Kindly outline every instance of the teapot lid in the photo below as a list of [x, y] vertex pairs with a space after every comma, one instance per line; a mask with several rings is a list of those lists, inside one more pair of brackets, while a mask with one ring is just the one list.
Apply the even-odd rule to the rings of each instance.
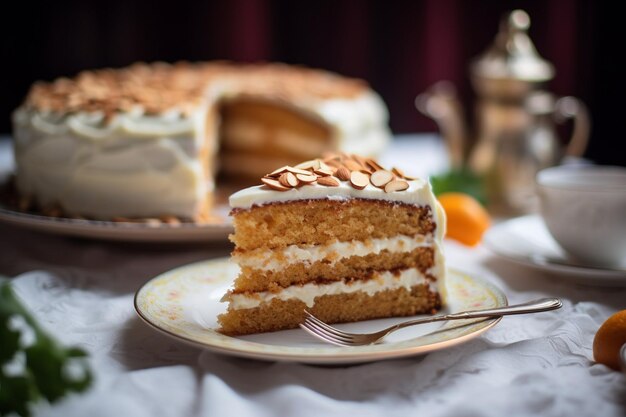
[[528, 36], [527, 31], [530, 25], [530, 18], [524, 10], [515, 10], [505, 15], [501, 22], [499, 31], [493, 44], [471, 64], [471, 71], [474, 76], [491, 79], [510, 79], [531, 82], [543, 82], [552, 79], [554, 75], [554, 67], [539, 55], [534, 45]]

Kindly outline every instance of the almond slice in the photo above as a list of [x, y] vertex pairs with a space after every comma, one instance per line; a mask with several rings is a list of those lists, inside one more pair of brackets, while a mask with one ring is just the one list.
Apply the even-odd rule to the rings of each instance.
[[282, 167], [277, 169], [269, 174], [266, 175], [266, 177], [277, 177], [281, 175], [282, 173], [286, 172], [289, 167], [288, 166], [284, 166]]
[[315, 182], [319, 178], [315, 175], [313, 175], [309, 173], [307, 174], [296, 174], [296, 178], [301, 182], [307, 184]]
[[369, 169], [367, 166], [367, 159], [359, 155], [353, 154], [352, 157], [352, 159], [356, 161], [363, 167], [367, 169]]
[[314, 173], [322, 177], [331, 176], [333, 173], [332, 169], [328, 168], [327, 169], [321, 168], [319, 169], [314, 170]]
[[297, 186], [300, 183], [294, 174], [290, 172], [286, 172], [281, 175], [278, 180], [283, 186], [292, 188]]
[[333, 187], [338, 187], [340, 184], [338, 180], [334, 177], [330, 176], [323, 176], [325, 177], [320, 177], [317, 179], [317, 183], [321, 185]]
[[261, 179], [262, 182], [270, 188], [277, 191], [287, 191], [291, 188], [283, 186], [279, 181], [271, 178], [265, 178], [265, 177]]
[[342, 166], [341, 166], [335, 171], [334, 175], [339, 179], [343, 181], [349, 181], [351, 176], [350, 172], [346, 167]]
[[353, 188], [361, 190], [365, 188], [369, 183], [369, 175], [366, 174], [359, 171], [353, 171], [350, 176], [350, 182], [353, 187]]
[[372, 174], [370, 178], [370, 182], [377, 187], [382, 188], [394, 179], [394, 175], [390, 172], [385, 170], [378, 170]]
[[320, 161], [316, 159], [312, 160], [311, 160], [303, 162], [295, 166], [294, 168], [304, 170], [308, 170], [313, 169], [313, 170], [321, 168], [320, 167]]
[[385, 170], [385, 168], [380, 165], [374, 160], [370, 158], [369, 157], [366, 161], [366, 164], [373, 169], [373, 171]]
[[389, 193], [397, 191], [401, 191], [405, 190], [409, 188], [409, 186], [408, 182], [401, 180], [395, 180], [386, 184], [385, 188], [384, 188], [386, 193]]
[[401, 170], [399, 168], [393, 167], [392, 170], [393, 173], [399, 177], [408, 180], [415, 180], [416, 178], [405, 175], [405, 173]]
[[302, 169], [295, 168], [287, 165], [286, 170], [294, 174], [311, 175], [311, 171]]
[[323, 161], [319, 160], [318, 159], [319, 163], [319, 169], [328, 170], [332, 170], [332, 168]]
[[364, 168], [357, 162], [350, 159], [348, 159], [342, 162], [350, 171], [359, 171]]
[[342, 166], [342, 164], [338, 159], [336, 160], [326, 160], [324, 163], [327, 167], [332, 168], [336, 168]]

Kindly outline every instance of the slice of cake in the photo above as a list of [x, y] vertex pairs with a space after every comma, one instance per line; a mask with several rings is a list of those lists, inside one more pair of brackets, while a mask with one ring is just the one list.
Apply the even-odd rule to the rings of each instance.
[[224, 334], [238, 335], [294, 328], [303, 321], [305, 308], [323, 321], [334, 323], [435, 312], [442, 306], [445, 290], [443, 283], [445, 271], [441, 242], [445, 229], [445, 216], [434, 196], [428, 181], [406, 177], [398, 169], [386, 170], [375, 161], [354, 155], [332, 154], [324, 158], [305, 162], [294, 167], [286, 166], [272, 172], [261, 179], [263, 185], [241, 190], [230, 197], [235, 230], [230, 239], [236, 244], [232, 259], [241, 267], [232, 289], [222, 299], [228, 303], [228, 311], [218, 317]]

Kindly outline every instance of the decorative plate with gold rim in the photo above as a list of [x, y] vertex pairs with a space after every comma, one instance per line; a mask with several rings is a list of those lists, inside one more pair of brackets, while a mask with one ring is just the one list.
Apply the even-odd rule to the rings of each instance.
[[[139, 289], [135, 297], [135, 310], [144, 321], [158, 330], [172, 337], [216, 352], [255, 359], [325, 364], [354, 363], [403, 357], [426, 353], [459, 344], [479, 335], [499, 322], [500, 318], [481, 320], [452, 321], [411, 327], [394, 333], [386, 338], [382, 344], [357, 347], [336, 347], [317, 340], [304, 331], [299, 329], [236, 337], [227, 336], [218, 332], [217, 315], [225, 310], [226, 304], [219, 301], [230, 285], [238, 272], [238, 266], [225, 258], [191, 264], [174, 269], [152, 279]], [[507, 306], [506, 296], [494, 286], [474, 277], [451, 270], [447, 276], [448, 304], [443, 313]], [[405, 317], [364, 321], [337, 325], [341, 329], [353, 332], [370, 332], [409, 318]]]

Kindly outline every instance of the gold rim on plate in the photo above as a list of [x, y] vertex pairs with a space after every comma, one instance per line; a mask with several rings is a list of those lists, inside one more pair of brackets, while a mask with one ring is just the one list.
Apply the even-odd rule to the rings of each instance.
[[[428, 333], [402, 340], [392, 341], [374, 345], [344, 348], [334, 346], [318, 341], [299, 329], [239, 337], [226, 336], [215, 330], [217, 311], [226, 307], [219, 300], [238, 272], [238, 267], [225, 257], [191, 264], [174, 269], [158, 276], [145, 283], [135, 294], [134, 305], [139, 317], [150, 326], [175, 339], [219, 353], [254, 359], [323, 364], [340, 364], [364, 362], [404, 357], [427, 353], [460, 344], [478, 336], [499, 322], [501, 318], [456, 321], [439, 324]], [[447, 312], [507, 306], [508, 302], [504, 293], [492, 284], [452, 269], [447, 276], [448, 303]], [[365, 322], [340, 325], [372, 326], [371, 330], [380, 327], [380, 319]], [[401, 321], [409, 319], [404, 318], [384, 319]]]

